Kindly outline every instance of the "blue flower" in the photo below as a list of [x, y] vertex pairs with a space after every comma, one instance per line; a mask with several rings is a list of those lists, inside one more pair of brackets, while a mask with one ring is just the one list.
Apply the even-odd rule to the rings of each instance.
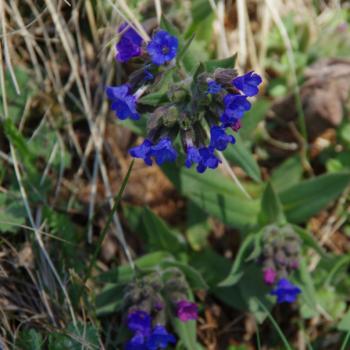
[[147, 81], [152, 81], [154, 78], [154, 76], [149, 70], [145, 69], [144, 72], [144, 80]]
[[119, 33], [123, 32], [119, 41], [116, 46], [117, 50], [117, 54], [116, 59], [121, 62], [128, 62], [131, 58], [135, 57], [140, 56], [142, 43], [143, 41], [141, 36], [131, 27], [130, 27], [128, 23], [123, 23], [118, 30]]
[[241, 95], [227, 94], [224, 99], [225, 108], [224, 112], [220, 118], [221, 122], [223, 123], [225, 127], [230, 125], [234, 123], [238, 120], [241, 119], [246, 111], [250, 110], [251, 106], [250, 102], [248, 101], [246, 96]]
[[246, 96], [241, 95], [227, 94], [224, 99], [225, 111], [226, 114], [232, 115], [237, 119], [238, 119], [242, 118], [245, 112], [249, 110], [250, 110], [251, 106], [250, 102], [248, 101]]
[[216, 81], [212, 80], [213, 81], [208, 82], [208, 86], [207, 93], [210, 94], [216, 94], [220, 92], [222, 88], [222, 86], [218, 83]]
[[211, 139], [210, 143], [210, 147], [212, 147], [220, 151], [226, 150], [228, 143], [235, 143], [235, 138], [231, 135], [227, 135], [225, 131], [222, 127], [218, 126], [212, 126], [210, 130]]
[[[151, 319], [150, 315], [146, 312], [141, 310], [136, 310], [128, 315], [127, 322], [128, 328], [132, 331], [136, 332], [140, 335], [147, 336], [150, 334], [151, 328]], [[140, 338], [139, 336], [138, 339]]]
[[146, 164], [150, 166], [151, 164], [152, 166], [151, 154], [151, 150], [152, 144], [150, 140], [146, 139], [145, 139], [143, 143], [141, 145], [137, 146], [134, 147], [129, 150], [129, 154], [133, 157], [135, 158], [139, 158], [143, 159]]
[[147, 349], [150, 350], [165, 349], [168, 345], [169, 343], [174, 344], [176, 343], [176, 338], [166, 330], [164, 326], [158, 325], [156, 326], [155, 326], [150, 337], [149, 337], [147, 345]]
[[161, 139], [160, 140], [160, 141], [155, 145], [151, 147], [150, 155], [154, 157], [157, 164], [161, 165], [165, 162], [171, 162], [175, 161], [177, 157], [177, 153], [173, 146], [171, 141], [170, 138], [166, 137]]
[[138, 332], [126, 343], [125, 350], [148, 350], [146, 339], [141, 333]]
[[189, 168], [195, 163], [199, 163], [201, 159], [201, 157], [198, 149], [192, 146], [187, 148], [187, 157], [185, 162], [185, 166], [188, 168]]
[[150, 56], [153, 63], [157, 65], [161, 65], [172, 60], [176, 56], [178, 47], [178, 39], [167, 32], [163, 30], [159, 30], [161, 31], [156, 32], [151, 41], [147, 47], [147, 51]]
[[136, 112], [136, 98], [130, 93], [128, 84], [124, 84], [119, 86], [113, 87], [107, 87], [106, 92], [108, 97], [112, 102], [111, 109], [114, 110], [117, 117], [122, 120], [129, 118], [133, 120], [137, 120], [140, 119], [140, 115]]
[[281, 303], [285, 302], [290, 303], [294, 302], [297, 298], [297, 294], [301, 293], [301, 289], [294, 285], [289, 281], [285, 278], [283, 278], [278, 281], [276, 288], [269, 293], [277, 296], [277, 303]]
[[213, 147], [212, 148], [203, 147], [199, 149], [199, 153], [201, 157], [201, 159], [198, 164], [197, 168], [196, 168], [199, 173], [203, 173], [207, 168], [215, 169], [216, 168], [220, 162], [220, 160], [215, 156]]
[[259, 91], [258, 87], [262, 82], [262, 78], [257, 74], [252, 71], [251, 71], [242, 76], [239, 76], [232, 80], [232, 83], [234, 87], [235, 87], [242, 92], [247, 96], [253, 96], [257, 95]]

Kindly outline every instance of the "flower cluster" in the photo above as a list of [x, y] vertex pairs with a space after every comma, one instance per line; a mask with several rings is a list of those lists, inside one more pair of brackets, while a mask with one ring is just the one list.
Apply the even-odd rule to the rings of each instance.
[[130, 331], [133, 332], [133, 337], [127, 342], [126, 346], [126, 350], [150, 350], [165, 349], [169, 343], [174, 344], [176, 343], [176, 339], [174, 335], [170, 334], [163, 325], [157, 324], [152, 329], [152, 321], [151, 316], [146, 312], [141, 310], [137, 310], [132, 312], [128, 316], [127, 321], [127, 325]]
[[[245, 112], [252, 108], [248, 98], [258, 94], [262, 78], [252, 71], [239, 77], [233, 68], [217, 68], [213, 70], [199, 69], [206, 65], [200, 65], [194, 75], [189, 76], [184, 72], [181, 64], [174, 64], [180, 46], [179, 39], [162, 29], [155, 30], [149, 43], [146, 43], [134, 29], [132, 25], [124, 23], [119, 29], [120, 38], [116, 46], [117, 52], [116, 59], [121, 62], [127, 62], [134, 58], [139, 68], [129, 76], [129, 81], [120, 86], [108, 87], [106, 91], [107, 95], [111, 101], [111, 108], [120, 120], [130, 119], [136, 121], [144, 114], [147, 119], [148, 134], [143, 143], [128, 150], [132, 157], [143, 159], [147, 165], [152, 165], [154, 160], [159, 166], [166, 162], [173, 162], [182, 157], [185, 165], [188, 169], [194, 164], [199, 173], [203, 173], [207, 168], [214, 169], [218, 167], [220, 160], [217, 155], [217, 151], [224, 151], [230, 144], [235, 144], [235, 139], [231, 132], [237, 132], [241, 127], [241, 120]], [[144, 102], [148, 96], [156, 99], [155, 103]]]
[[182, 272], [177, 269], [172, 268], [163, 271], [163, 274], [152, 274], [129, 284], [126, 289], [123, 302], [123, 306], [126, 311], [126, 324], [131, 334], [131, 338], [126, 342], [125, 350], [151, 350], [164, 349], [170, 344], [176, 344], [176, 337], [166, 329], [167, 317], [176, 317], [182, 322], [198, 319], [198, 308], [196, 304], [188, 300], [187, 297], [189, 287]]
[[281, 228], [273, 225], [266, 227], [263, 238], [263, 252], [261, 259], [263, 266], [263, 278], [265, 283], [269, 285], [275, 285], [275, 288], [270, 293], [277, 296], [277, 303], [288, 302], [294, 302], [301, 291], [298, 287], [292, 284], [287, 278], [291, 273], [299, 267], [300, 244], [301, 244], [299, 236], [294, 231], [292, 227], [287, 225]]

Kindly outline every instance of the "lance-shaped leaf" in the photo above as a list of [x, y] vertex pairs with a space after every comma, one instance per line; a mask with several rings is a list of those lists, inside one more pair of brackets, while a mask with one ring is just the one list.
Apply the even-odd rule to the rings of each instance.
[[271, 183], [268, 183], [263, 194], [261, 204], [261, 211], [259, 215], [259, 221], [262, 226], [270, 224], [285, 224], [286, 220], [280, 200]]

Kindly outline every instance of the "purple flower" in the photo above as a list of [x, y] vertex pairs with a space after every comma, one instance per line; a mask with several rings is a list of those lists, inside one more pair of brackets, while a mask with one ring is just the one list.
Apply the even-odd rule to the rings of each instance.
[[269, 293], [277, 296], [277, 303], [281, 303], [285, 302], [290, 303], [294, 302], [296, 299], [298, 294], [301, 293], [301, 289], [294, 285], [289, 281], [285, 278], [283, 278], [278, 281], [276, 288]]
[[130, 340], [126, 343], [125, 350], [146, 350], [148, 349], [145, 337], [140, 333], [137, 332]]
[[144, 160], [145, 164], [150, 165], [148, 166], [152, 165], [151, 154], [151, 150], [152, 144], [150, 140], [146, 139], [145, 139], [143, 143], [141, 145], [137, 146], [134, 147], [129, 150], [129, 153], [132, 157], [136, 158], [140, 158]]
[[197, 168], [196, 168], [199, 173], [203, 173], [207, 168], [215, 169], [221, 161], [215, 156], [213, 147], [212, 148], [203, 147], [199, 149], [199, 153], [201, 157], [201, 159], [198, 164]]
[[212, 126], [210, 130], [211, 139], [210, 143], [210, 147], [212, 147], [218, 150], [222, 151], [226, 149], [229, 142], [230, 143], [235, 143], [235, 138], [231, 135], [227, 135], [225, 131], [222, 127], [218, 126]]
[[262, 82], [262, 78], [257, 74], [252, 71], [245, 74], [246, 75], [239, 76], [232, 80], [232, 84], [235, 85], [233, 86], [242, 92], [247, 96], [253, 96], [257, 95], [259, 91], [258, 87]]
[[[150, 334], [151, 330], [151, 319], [150, 315], [146, 312], [141, 310], [137, 310], [129, 314], [127, 320], [127, 324], [128, 328], [132, 331], [137, 332], [138, 335], [147, 336]], [[138, 337], [137, 340], [138, 342], [140, 337]]]
[[289, 268], [293, 269], [294, 270], [298, 269], [299, 268], [299, 264], [298, 260], [293, 260], [288, 263]]
[[201, 157], [198, 149], [192, 146], [189, 146], [187, 150], [187, 157], [185, 162], [185, 166], [188, 168], [189, 168], [195, 163], [199, 163], [201, 159]]
[[135, 57], [140, 56], [142, 43], [143, 41], [141, 36], [127, 23], [123, 23], [118, 30], [119, 33], [123, 32], [119, 41], [116, 46], [117, 52], [116, 59], [121, 62], [128, 62], [131, 58]]
[[161, 31], [156, 32], [151, 41], [147, 47], [147, 51], [150, 56], [153, 63], [157, 65], [161, 65], [172, 60], [176, 56], [178, 47], [178, 39], [167, 32], [163, 30], [159, 30]]
[[222, 86], [220, 84], [213, 80], [212, 80], [208, 82], [208, 86], [207, 93], [210, 94], [216, 94], [220, 92], [222, 88]]
[[150, 350], [165, 349], [168, 345], [170, 343], [175, 344], [176, 342], [176, 338], [166, 330], [164, 326], [160, 325], [156, 325], [158, 326], [155, 326], [148, 340], [147, 347], [148, 350]]
[[238, 120], [236, 121], [231, 125], [230, 126], [233, 131], [237, 132], [242, 126], [241, 122], [242, 121]]
[[274, 283], [277, 276], [277, 275], [276, 271], [272, 268], [267, 268], [263, 270], [263, 278], [265, 283], [269, 285], [272, 285]]
[[241, 119], [246, 111], [250, 110], [251, 106], [250, 102], [248, 101], [246, 96], [241, 95], [227, 94], [224, 98], [225, 110], [220, 119], [224, 124], [225, 127], [230, 125], [234, 123], [238, 120]]
[[194, 303], [187, 300], [182, 300], [177, 303], [177, 316], [182, 322], [186, 322], [190, 320], [196, 320], [198, 317], [198, 306]]
[[175, 161], [177, 157], [177, 153], [173, 146], [171, 141], [170, 138], [166, 137], [161, 139], [160, 140], [156, 145], [152, 146], [149, 155], [154, 157], [157, 164], [161, 165], [165, 162], [173, 162]]
[[107, 87], [106, 92], [107, 96], [112, 102], [111, 109], [114, 110], [117, 117], [122, 120], [129, 118], [133, 120], [137, 120], [140, 119], [140, 115], [136, 112], [136, 98], [130, 92], [128, 84], [122, 84], [124, 85]]

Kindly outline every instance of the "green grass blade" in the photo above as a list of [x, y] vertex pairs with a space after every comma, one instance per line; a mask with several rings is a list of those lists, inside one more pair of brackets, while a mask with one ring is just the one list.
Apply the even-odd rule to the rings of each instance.
[[346, 350], [346, 347], [349, 341], [350, 337], [350, 332], [347, 332], [346, 336], [343, 342], [340, 350]]
[[111, 223], [113, 219], [113, 216], [116, 211], [121, 199], [127, 184], [134, 164], [134, 160], [132, 160], [127, 173], [124, 179], [120, 189], [118, 193], [115, 197], [113, 206], [110, 212], [105, 225], [99, 237], [94, 254], [89, 265], [85, 276], [84, 283], [90, 278], [92, 270], [95, 265], [97, 258], [102, 246], [102, 243], [107, 233]]
[[260, 302], [261, 301], [257, 299], [258, 302], [261, 307], [267, 314], [267, 316], [276, 330], [280, 337], [284, 345], [286, 350], [293, 350], [289, 343], [288, 342], [279, 326], [269, 311], [265, 306], [264, 304]]

